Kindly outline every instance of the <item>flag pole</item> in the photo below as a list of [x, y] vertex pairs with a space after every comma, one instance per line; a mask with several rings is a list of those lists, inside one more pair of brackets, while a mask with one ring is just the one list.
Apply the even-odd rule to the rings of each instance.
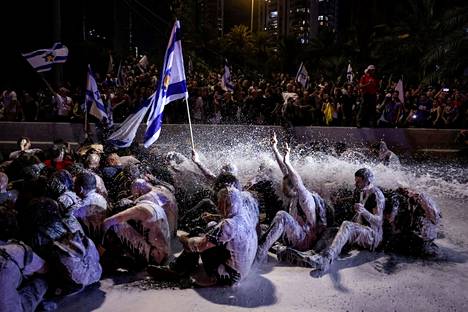
[[191, 141], [192, 149], [195, 149], [193, 135], [192, 127], [191, 122], [190, 112], [189, 110], [188, 97], [185, 97], [186, 106], [187, 108], [188, 120], [190, 132]]
[[89, 128], [88, 119], [88, 108], [86, 92], [88, 88], [89, 78], [89, 72], [90, 64], [88, 64], [88, 72], [85, 89], [85, 100], [84, 107], [85, 105], [84, 114], [85, 112], [84, 121], [84, 129], [85, 135], [84, 133], [85, 139], [85, 140], [88, 139], [88, 126]]

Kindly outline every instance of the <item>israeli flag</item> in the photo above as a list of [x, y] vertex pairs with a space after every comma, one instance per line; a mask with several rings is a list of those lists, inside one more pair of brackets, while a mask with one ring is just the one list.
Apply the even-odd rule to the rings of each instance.
[[65, 63], [67, 59], [68, 55], [68, 48], [60, 43], [55, 43], [51, 49], [43, 49], [35, 51], [28, 53], [22, 54], [31, 65], [37, 72], [43, 72], [51, 70], [53, 64], [58, 63]]
[[129, 116], [126, 119], [115, 132], [111, 134], [107, 140], [108, 142], [116, 147], [120, 148], [124, 148], [129, 147], [132, 143], [137, 133], [139, 126], [143, 120], [149, 109], [150, 105], [155, 95], [154, 93], [147, 99]]
[[89, 114], [94, 116], [99, 119], [99, 120], [109, 124], [111, 122], [111, 118], [109, 118], [106, 106], [102, 100], [99, 90], [90, 65], [88, 63], [88, 75], [85, 100], [87, 111]]
[[147, 122], [147, 127], [144, 139], [144, 145], [146, 149], [153, 144], [158, 138], [160, 134], [162, 125], [164, 107], [171, 102], [179, 99], [188, 98], [188, 95], [184, 65], [181, 42], [180, 25], [179, 21], [176, 21], [173, 27], [165, 55], [164, 62], [161, 73], [161, 77], [158, 83], [155, 96], [151, 99], [149, 116]]
[[226, 58], [224, 68], [224, 72], [221, 81], [221, 88], [225, 91], [233, 92], [234, 91], [234, 87], [231, 81], [231, 76], [229, 67]]
[[301, 84], [303, 88], [307, 88], [309, 83], [309, 76], [304, 64], [302, 63], [301, 63], [296, 76], [296, 82], [300, 83]]

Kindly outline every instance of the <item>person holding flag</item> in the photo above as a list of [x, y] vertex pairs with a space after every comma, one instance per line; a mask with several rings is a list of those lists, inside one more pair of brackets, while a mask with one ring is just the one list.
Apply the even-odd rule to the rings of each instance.
[[297, 73], [295, 81], [302, 85], [303, 88], [306, 89], [308, 88], [309, 80], [309, 76], [304, 64], [302, 62]]
[[227, 60], [225, 58], [224, 71], [221, 81], [221, 87], [224, 91], [229, 92], [234, 92], [234, 87], [231, 81], [231, 76], [230, 71]]
[[[127, 147], [131, 145], [136, 135], [139, 125], [149, 110], [149, 116], [147, 120], [147, 127], [144, 138], [144, 146], [147, 148], [153, 144], [158, 138], [160, 134], [162, 125], [164, 107], [171, 102], [180, 99], [185, 99], [188, 108], [188, 95], [180, 35], [180, 22], [176, 21], [173, 27], [165, 55], [161, 74], [161, 78], [157, 81], [158, 85], [155, 92], [145, 101], [138, 107], [135, 113], [131, 114], [113, 134], [108, 138], [108, 142], [119, 148]], [[192, 146], [193, 148], [193, 137], [189, 111], [188, 115]]]
[[97, 83], [95, 79], [90, 65], [88, 63], [88, 74], [86, 91], [85, 104], [85, 113], [88, 113], [96, 118], [108, 126], [112, 126], [112, 115], [107, 106], [102, 99], [101, 95], [98, 89]]
[[[158, 82], [158, 87], [155, 95], [151, 100], [149, 116], [147, 122], [147, 127], [144, 139], [144, 145], [146, 149], [153, 144], [158, 138], [160, 134], [162, 125], [164, 107], [171, 102], [180, 99], [185, 99], [188, 108], [188, 95], [182, 50], [181, 41], [180, 22], [176, 21], [173, 27], [165, 55], [164, 62], [161, 73], [161, 77]], [[193, 137], [191, 129], [190, 116], [189, 114], [189, 122], [192, 144], [193, 148]]]
[[347, 82], [349, 83], [353, 83], [354, 77], [353, 68], [352, 70], [351, 63], [349, 63], [347, 69]]

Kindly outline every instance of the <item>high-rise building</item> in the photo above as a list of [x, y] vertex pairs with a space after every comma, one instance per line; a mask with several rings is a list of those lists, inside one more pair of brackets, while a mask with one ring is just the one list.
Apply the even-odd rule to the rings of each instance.
[[257, 24], [253, 31], [260, 30], [267, 31], [276, 39], [287, 36], [293, 36], [302, 44], [308, 44], [311, 39], [315, 37], [321, 28], [326, 27], [336, 30], [338, 23], [338, 6], [339, 0], [257, 0]]
[[318, 0], [318, 28], [326, 27], [335, 32], [338, 28], [338, 18], [339, 0]]
[[224, 0], [198, 0], [198, 5], [197, 5], [199, 20], [199, 25], [202, 30], [216, 30], [216, 35], [218, 38], [223, 36], [224, 32]]

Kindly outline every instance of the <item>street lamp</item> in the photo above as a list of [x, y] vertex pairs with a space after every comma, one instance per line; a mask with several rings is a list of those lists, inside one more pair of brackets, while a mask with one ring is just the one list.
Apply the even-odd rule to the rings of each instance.
[[254, 12], [254, 0], [251, 0], [251, 20], [250, 27], [252, 34], [253, 32], [253, 24], [254, 16], [253, 18]]

